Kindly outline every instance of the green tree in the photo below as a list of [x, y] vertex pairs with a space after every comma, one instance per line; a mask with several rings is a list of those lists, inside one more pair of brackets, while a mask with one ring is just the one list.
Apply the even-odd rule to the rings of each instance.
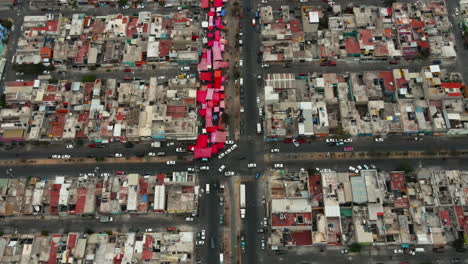
[[128, 4], [128, 0], [119, 0], [119, 6], [124, 6]]
[[0, 96], [0, 107], [3, 108], [7, 105], [6, 104], [5, 95], [3, 94], [1, 95]]
[[97, 78], [97, 76], [95, 75], [87, 75], [83, 76], [81, 81], [84, 82], [94, 82]]
[[0, 24], [9, 30], [11, 30], [12, 26], [13, 26], [13, 22], [11, 20], [7, 19], [2, 19], [0, 22]]
[[414, 168], [411, 163], [407, 161], [403, 161], [398, 165], [396, 169], [398, 171], [402, 171], [406, 173], [404, 174], [412, 174], [414, 172]]
[[358, 243], [352, 243], [349, 248], [350, 252], [360, 252], [362, 249], [362, 245]]

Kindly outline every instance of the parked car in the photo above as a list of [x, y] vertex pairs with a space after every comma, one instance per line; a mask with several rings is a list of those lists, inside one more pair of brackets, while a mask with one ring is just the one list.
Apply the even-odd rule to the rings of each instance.
[[345, 147], [344, 150], [346, 152], [352, 151], [355, 149], [352, 147]]
[[190, 167], [186, 169], [188, 170], [187, 171], [191, 172], [195, 172], [195, 168], [191, 167]]
[[123, 154], [121, 153], [116, 153], [115, 152], [114, 157], [119, 158], [123, 157]]
[[219, 172], [221, 172], [227, 167], [225, 165], [221, 165], [219, 169]]
[[226, 177], [233, 176], [234, 176], [235, 173], [232, 171], [229, 171], [225, 172], [225, 174]]
[[283, 164], [279, 163], [275, 164], [274, 163], [274, 168], [283, 168]]
[[295, 139], [292, 140], [292, 141], [295, 147], [299, 147], [300, 146], [299, 142]]
[[104, 223], [111, 222], [113, 221], [113, 217], [109, 216], [100, 216], [99, 218], [99, 222]]
[[227, 154], [224, 153], [220, 153], [220, 155], [218, 155], [218, 158], [221, 159]]
[[201, 239], [204, 240], [205, 240], [206, 231], [205, 230], [201, 230]]
[[230, 145], [234, 144], [234, 141], [232, 140], [228, 140], [227, 139], [226, 144]]
[[253, 17], [251, 22], [252, 26], [256, 26], [256, 19], [254, 18]]
[[255, 177], [256, 179], [260, 178], [261, 174], [260, 172], [256, 172]]
[[277, 149], [271, 149], [270, 152], [273, 153], [279, 153], [280, 151], [280, 150], [276, 148]]
[[61, 158], [64, 159], [69, 159], [72, 157], [70, 155], [66, 154], [64, 155], [62, 155]]
[[65, 148], [70, 149], [74, 148], [73, 144], [69, 144], [65, 146], [67, 147]]
[[204, 245], [204, 240], [198, 240], [197, 242], [196, 240], [196, 245]]
[[321, 66], [335, 66], [338, 64], [334, 61], [323, 61], [325, 62], [321, 62], [320, 65]]
[[255, 168], [256, 167], [256, 163], [249, 163], [248, 166], [248, 168]]
[[354, 166], [349, 166], [349, 170], [355, 173], [359, 173], [359, 170], [353, 167]]
[[168, 161], [167, 160], [166, 165], [175, 165], [176, 163], [176, 162], [172, 160], [173, 161]]
[[187, 150], [183, 148], [179, 147], [180, 148], [176, 148], [176, 152], [182, 153], [180, 152], [186, 152]]
[[376, 142], [383, 142], [384, 141], [382, 137], [377, 137], [373, 140]]
[[208, 171], [209, 170], [209, 166], [202, 166], [201, 165], [200, 170]]
[[53, 159], [60, 159], [61, 157], [61, 155], [57, 154], [55, 154], [50, 157]]

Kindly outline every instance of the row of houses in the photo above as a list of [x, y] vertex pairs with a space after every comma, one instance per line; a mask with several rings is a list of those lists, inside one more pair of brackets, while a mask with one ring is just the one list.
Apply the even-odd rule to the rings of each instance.
[[194, 77], [187, 74], [169, 78], [163, 76], [153, 77], [149, 80], [130, 80], [118, 81], [114, 79], [103, 80], [99, 79], [92, 82], [86, 82], [40, 78], [33, 81], [16, 81], [6, 82], [4, 91], [6, 107], [0, 110], [0, 138], [4, 141], [53, 141], [81, 139], [87, 139], [98, 142], [120, 142], [144, 140], [163, 140], [167, 139], [184, 140], [195, 140], [198, 134], [198, 128], [196, 108], [196, 94], [198, 83]]
[[14, 64], [36, 64], [53, 65], [62, 69], [74, 67], [105, 67], [109, 69], [113, 67], [124, 66], [132, 67], [169, 62], [184, 64], [197, 64], [198, 60], [200, 44], [199, 33], [200, 29], [199, 24], [187, 9], [176, 13], [164, 15], [147, 12], [140, 12], [131, 16], [127, 16], [120, 14], [113, 14], [102, 16], [90, 16], [83, 13], [76, 13], [69, 17], [58, 14], [50, 14], [35, 16], [25, 16], [14, 60]]
[[121, 173], [113, 175], [106, 173], [98, 176], [93, 173], [84, 174], [74, 178], [62, 176], [38, 178], [34, 177], [13, 179], [5, 178], [0, 178], [0, 216], [41, 215], [88, 215], [101, 214], [106, 215], [132, 213], [146, 214], [151, 212], [185, 214], [197, 215], [199, 190], [196, 175], [188, 172], [174, 172], [170, 175], [163, 174], [149, 175], [130, 174], [126, 175]]
[[438, 134], [464, 134], [468, 132], [466, 96], [467, 92], [460, 73], [448, 71], [435, 64], [415, 71], [403, 68], [391, 70], [344, 73], [274, 73], [268, 74], [264, 77], [265, 101], [265, 125], [266, 137], [273, 139], [302, 136], [325, 136], [338, 133], [341, 129], [353, 136], [377, 136], [391, 134], [411, 134], [415, 133]]
[[271, 226], [272, 230], [271, 240], [273, 249], [291, 246], [316, 245], [349, 245], [353, 243], [380, 245], [390, 245], [406, 247], [413, 245], [431, 245], [436, 248], [444, 247], [458, 238], [464, 239], [468, 234], [468, 172], [455, 170], [451, 171], [436, 171], [423, 169], [415, 175], [408, 175], [401, 171], [381, 172], [374, 170], [362, 170], [358, 173], [338, 172], [332, 170], [289, 172], [282, 173], [274, 172], [268, 183], [268, 193], [270, 197]]
[[100, 233], [89, 234], [77, 233], [44, 235], [24, 234], [4, 235], [0, 237], [0, 262], [5, 263], [105, 263], [193, 263], [194, 239], [192, 232], [152, 232], [148, 233], [118, 233], [114, 234]]
[[419, 0], [393, 3], [391, 7], [367, 6], [363, 5], [350, 7], [337, 4], [321, 6], [304, 5], [294, 8], [284, 4], [278, 11], [271, 6], [264, 6], [259, 11], [258, 17], [261, 23], [261, 39], [263, 47], [263, 62], [279, 62], [325, 60], [384, 60], [398, 58], [410, 60], [418, 58], [442, 58], [447, 59], [456, 57], [455, 40], [452, 31], [453, 26], [449, 19], [446, 2], [442, 0]]

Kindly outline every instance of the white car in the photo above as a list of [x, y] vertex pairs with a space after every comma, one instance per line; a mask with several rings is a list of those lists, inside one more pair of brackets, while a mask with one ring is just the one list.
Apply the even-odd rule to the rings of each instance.
[[221, 165], [219, 169], [218, 168], [219, 172], [221, 172], [227, 167], [225, 165]]
[[205, 240], [205, 236], [206, 232], [205, 230], [201, 230], [201, 239], [204, 240]]
[[295, 139], [292, 140], [294, 141], [292, 141], [295, 147], [299, 147], [300, 146], [299, 142]]
[[344, 143], [345, 142], [349, 143], [352, 142], [352, 138], [346, 138], [348, 139], [344, 139]]
[[281, 151], [278, 149], [271, 149], [270, 152], [273, 153], [278, 153]]
[[66, 145], [67, 150], [68, 149], [71, 149], [75, 147], [71, 144], [70, 144]]
[[333, 138], [327, 138], [326, 141], [326, 143], [334, 143], [336, 140]]
[[149, 151], [148, 156], [153, 157], [157, 156], [156, 155], [156, 153], [154, 152], [150, 152]]
[[204, 240], [198, 240], [200, 241], [196, 241], [196, 245], [204, 245]]
[[397, 254], [402, 254], [403, 253], [403, 249], [394, 249], [394, 253]]
[[457, 8], [455, 8], [454, 11], [455, 16], [458, 16], [459, 14], [459, 9]]
[[110, 173], [101, 173], [100, 176], [102, 177], [106, 177], [110, 176]]
[[363, 169], [362, 166], [358, 165], [357, 166], [356, 168], [359, 170], [362, 170]]
[[268, 3], [268, 1], [266, 0], [261, 0], [261, 3], [264, 4]]
[[187, 151], [183, 148], [179, 147], [180, 148], [176, 148], [176, 152], [180, 152], [178, 153], [182, 152], [186, 152]]
[[239, 66], [242, 67], [243, 65], [243, 60], [241, 60], [243, 59], [239, 60]]
[[71, 158], [71, 156], [67, 154], [63, 155], [60, 157], [63, 159], [67, 159]]
[[356, 173], [360, 172], [355, 168], [353, 166], [349, 166], [349, 170], [355, 173]]
[[220, 159], [222, 159], [225, 155], [225, 153], [221, 153], [218, 157]]
[[121, 153], [116, 153], [115, 152], [114, 157], [119, 158], [123, 157], [123, 154]]
[[201, 165], [200, 170], [208, 171], [209, 170], [209, 166], [202, 166]]
[[343, 249], [342, 248], [341, 253], [344, 254], [348, 253], [348, 249]]
[[194, 220], [193, 217], [186, 217], [185, 221], [186, 220], [188, 222], [190, 222]]
[[53, 159], [60, 159], [61, 157], [61, 155], [57, 154], [55, 154], [50, 157]]
[[261, 107], [259, 107], [259, 116], [263, 116], [263, 108]]
[[185, 66], [180, 68], [182, 72], [183, 71], [190, 71], [190, 67], [189, 66]]
[[190, 167], [186, 169], [188, 170], [187, 171], [191, 172], [195, 172], [195, 168]]
[[277, 163], [278, 164], [274, 164], [274, 168], [283, 168], [283, 164]]
[[125, 5], [121, 8], [125, 10], [131, 8], [127, 5]]
[[230, 145], [234, 144], [234, 141], [233, 140], [229, 140], [225, 142], [227, 143], [226, 144]]
[[228, 149], [225, 151], [225, 155], [226, 155], [232, 152], [232, 149]]
[[268, 219], [267, 218], [263, 218], [262, 224], [264, 225], [262, 226], [267, 226], [268, 224]]
[[232, 145], [233, 146], [229, 149], [233, 150], [237, 148], [237, 144], [236, 144]]
[[367, 170], [370, 168], [365, 164], [364, 163], [363, 167], [366, 171]]
[[169, 147], [169, 146], [173, 146], [174, 144], [174, 142], [167, 142], [166, 146]]
[[370, 166], [372, 169], [376, 169], [376, 166], [372, 164], [370, 164]]
[[43, 71], [43, 74], [50, 74], [50, 71]]
[[248, 166], [248, 168], [255, 168], [256, 167], [256, 163], [249, 163]]
[[174, 165], [177, 163], [174, 161], [167, 161], [166, 164], [169, 165]]
[[260, 97], [257, 97], [256, 100], [257, 104], [261, 103], [260, 102]]
[[375, 140], [375, 142], [383, 142], [384, 141], [382, 137], [377, 137], [373, 140]]
[[234, 176], [234, 172], [232, 171], [229, 171], [225, 172], [225, 174], [226, 177], [230, 176]]
[[268, 68], [271, 66], [268, 64], [262, 64], [261, 67], [264, 68]]
[[86, 175], [91, 177], [95, 176], [95, 173], [87, 173]]

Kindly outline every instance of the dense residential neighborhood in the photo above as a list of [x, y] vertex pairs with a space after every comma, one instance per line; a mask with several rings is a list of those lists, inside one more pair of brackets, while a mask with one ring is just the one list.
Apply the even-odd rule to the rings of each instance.
[[468, 0], [362, 0], [353, 2], [342, 0], [52, 0], [0, 0], [0, 263], [164, 263], [225, 264], [300, 263], [456, 264], [467, 263], [468, 225], [468, 78]]

